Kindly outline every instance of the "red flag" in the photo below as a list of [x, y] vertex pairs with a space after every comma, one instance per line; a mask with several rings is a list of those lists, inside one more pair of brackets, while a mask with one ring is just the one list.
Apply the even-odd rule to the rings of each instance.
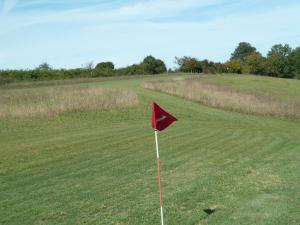
[[176, 118], [165, 111], [153, 101], [152, 106], [152, 128], [156, 129], [160, 131], [164, 130], [166, 128], [170, 125], [175, 121], [177, 121], [177, 119]]

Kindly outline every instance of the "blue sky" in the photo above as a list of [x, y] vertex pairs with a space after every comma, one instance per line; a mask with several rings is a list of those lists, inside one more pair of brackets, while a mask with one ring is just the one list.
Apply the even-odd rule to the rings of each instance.
[[156, 57], [163, 59], [170, 68], [174, 66], [174, 57], [187, 55], [202, 59], [206, 58], [216, 61], [226, 61], [239, 41], [247, 41], [254, 45], [261, 53], [266, 54], [272, 45], [279, 43], [287, 43], [294, 47], [300, 46], [300, 0], [175, 0], [57, 0], [0, 0], [0, 69], [19, 69], [34, 68], [44, 61], [56, 68], [71, 68], [80, 67], [87, 62], [113, 61], [117, 67], [140, 62], [145, 56], [151, 54]]

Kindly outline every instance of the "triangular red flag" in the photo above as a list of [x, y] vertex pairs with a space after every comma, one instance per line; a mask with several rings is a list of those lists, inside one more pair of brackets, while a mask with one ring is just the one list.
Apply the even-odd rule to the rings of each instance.
[[152, 128], [161, 131], [168, 127], [170, 125], [175, 121], [177, 121], [177, 119], [176, 118], [165, 111], [158, 105], [153, 101], [152, 104]]

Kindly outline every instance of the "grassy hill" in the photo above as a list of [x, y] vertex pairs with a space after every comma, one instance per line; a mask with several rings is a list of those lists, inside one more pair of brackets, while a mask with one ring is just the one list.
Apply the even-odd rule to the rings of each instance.
[[265, 77], [261, 77], [238, 75], [215, 75], [217, 76], [209, 75], [210, 76], [196, 76], [186, 79], [177, 79], [161, 81], [152, 81], [144, 82], [142, 86], [147, 89], [161, 92], [176, 96], [182, 97], [189, 100], [198, 102], [204, 105], [231, 111], [270, 116], [276, 116], [296, 118], [300, 118], [300, 82], [298, 81], [280, 79]]
[[200, 78], [207, 82], [218, 85], [235, 89], [235, 90], [242, 91], [250, 93], [253, 92], [261, 95], [268, 96], [285, 99], [299, 99], [300, 95], [300, 80], [288, 79], [276, 78], [263, 76], [243, 75], [219, 75], [215, 76], [205, 76]]
[[[300, 167], [300, 120], [274, 117], [250, 115], [207, 107], [195, 102], [142, 88], [140, 83], [158, 79], [165, 80], [183, 77], [179, 76], [168, 76], [96, 81], [92, 83], [69, 84], [74, 88], [81, 87], [122, 88], [137, 92], [139, 104], [135, 106], [106, 110], [96, 110], [73, 113], [63, 113], [53, 117], [6, 118], [0, 120], [0, 224], [71, 224], [140, 225], [159, 224], [159, 199], [156, 181], [156, 159], [153, 132], [150, 125], [151, 109], [151, 102], [153, 98], [161, 105], [180, 120], [165, 131], [159, 134], [165, 207], [165, 223], [183, 225], [217, 224], [298, 225], [300, 220], [300, 185], [299, 181]], [[286, 83], [295, 82], [279, 79], [238, 76], [223, 77], [213, 76], [202, 78], [220, 85], [229, 85], [235, 88], [277, 93], [277, 86], [283, 92], [290, 90]], [[38, 91], [48, 87], [33, 87], [1, 89], [0, 96], [9, 92]], [[203, 211], [207, 207], [215, 207], [216, 211], [208, 217]], [[300, 97], [299, 85], [290, 95]], [[249, 86], [249, 80], [260, 80], [252, 82]]]

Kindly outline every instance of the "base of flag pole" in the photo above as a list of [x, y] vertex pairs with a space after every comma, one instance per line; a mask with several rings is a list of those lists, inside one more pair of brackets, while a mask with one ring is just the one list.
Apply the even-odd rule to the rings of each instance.
[[164, 225], [163, 212], [163, 208], [162, 205], [160, 209], [161, 213], [161, 224]]

